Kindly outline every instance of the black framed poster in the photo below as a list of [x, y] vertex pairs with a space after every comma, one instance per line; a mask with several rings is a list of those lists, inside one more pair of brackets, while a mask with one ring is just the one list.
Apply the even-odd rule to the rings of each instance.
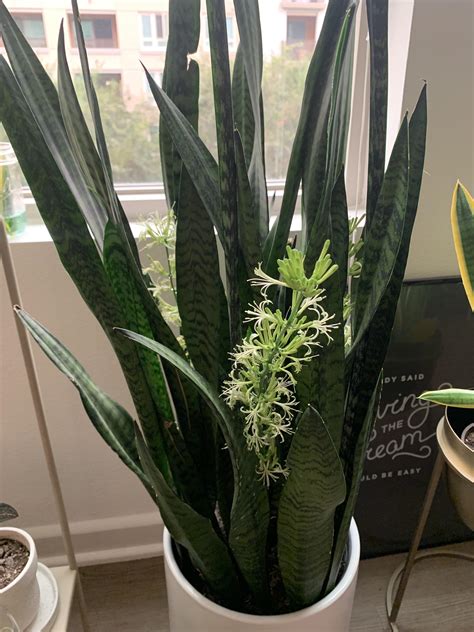
[[[443, 408], [416, 398], [423, 391], [453, 386], [467, 388], [474, 388], [474, 319], [459, 279], [443, 279], [404, 283], [402, 290], [390, 345], [384, 367], [384, 384], [377, 418], [371, 438], [355, 516], [360, 531], [363, 557], [367, 557], [408, 550], [437, 453], [436, 426], [443, 414]], [[443, 476], [440, 482], [423, 537], [422, 546], [434, 546], [473, 538], [474, 534], [459, 519], [449, 500]]]

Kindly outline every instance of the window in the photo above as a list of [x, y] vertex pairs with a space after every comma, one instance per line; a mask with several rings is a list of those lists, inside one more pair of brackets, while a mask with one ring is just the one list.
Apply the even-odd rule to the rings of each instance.
[[[90, 48], [118, 48], [116, 24], [114, 15], [86, 14], [81, 14], [81, 23], [86, 45]], [[69, 15], [69, 19], [72, 47], [77, 47], [75, 32], [72, 15]]]
[[167, 26], [166, 19], [164, 14], [141, 14], [140, 19], [141, 47], [145, 50], [154, 50], [163, 51], [166, 49], [167, 39]]
[[289, 15], [287, 18], [287, 44], [291, 46], [297, 45], [307, 50], [311, 50], [314, 47], [316, 35], [316, 16], [293, 16]]
[[32, 47], [47, 47], [43, 21], [43, 17], [41, 13], [31, 13], [19, 14], [15, 13], [13, 16], [20, 29]]

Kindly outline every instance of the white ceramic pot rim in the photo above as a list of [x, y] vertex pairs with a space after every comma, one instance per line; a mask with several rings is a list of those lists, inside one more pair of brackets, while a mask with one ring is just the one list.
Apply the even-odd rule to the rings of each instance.
[[316, 604], [294, 612], [280, 615], [253, 615], [230, 610], [213, 602], [205, 597], [189, 583], [182, 573], [175, 559], [172, 548], [172, 538], [165, 526], [163, 534], [164, 555], [170, 571], [183, 590], [203, 607], [216, 614], [238, 622], [256, 625], [266, 625], [286, 623], [290, 625], [297, 622], [303, 618], [313, 615], [329, 607], [347, 590], [357, 573], [359, 565], [360, 553], [360, 537], [354, 519], [352, 519], [349, 532], [349, 557], [347, 566], [339, 582], [332, 591]]
[[13, 527], [0, 527], [0, 539], [4, 538], [17, 540], [26, 546], [29, 551], [29, 555], [27, 563], [19, 575], [3, 589], [0, 589], [0, 595], [4, 594], [8, 591], [13, 591], [15, 586], [19, 584], [30, 571], [31, 567], [34, 565], [36, 557], [36, 549], [33, 538], [25, 531], [21, 529]]

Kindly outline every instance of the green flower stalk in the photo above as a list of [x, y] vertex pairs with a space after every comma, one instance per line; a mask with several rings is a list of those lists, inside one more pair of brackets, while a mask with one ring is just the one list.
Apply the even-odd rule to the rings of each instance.
[[[256, 278], [249, 280], [252, 285], [261, 289], [262, 302], [254, 303], [247, 312], [248, 317], [245, 322], [254, 324], [250, 332], [232, 354], [233, 364], [229, 380], [225, 381], [224, 397], [231, 408], [238, 407], [244, 418], [244, 433], [248, 448], [256, 452], [258, 459], [258, 473], [268, 486], [271, 481], [288, 474], [288, 467], [281, 461], [279, 447], [285, 437], [293, 432], [293, 421], [299, 407], [295, 394], [296, 377], [303, 365], [315, 357], [317, 348], [321, 346], [321, 336], [327, 342], [331, 341], [331, 330], [339, 325], [331, 322], [334, 316], [327, 313], [322, 305], [325, 291], [320, 287], [337, 269], [328, 252], [330, 244], [327, 240], [310, 277], [306, 276], [304, 269], [304, 255], [299, 251], [287, 246], [287, 258], [278, 261], [279, 279], [275, 279], [266, 274], [259, 265], [255, 270]], [[291, 290], [291, 305], [286, 315], [280, 309], [272, 310], [272, 302], [268, 295], [269, 287], [280, 286]]]

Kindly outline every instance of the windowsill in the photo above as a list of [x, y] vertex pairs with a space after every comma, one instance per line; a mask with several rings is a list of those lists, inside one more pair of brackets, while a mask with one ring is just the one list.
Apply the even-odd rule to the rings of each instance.
[[[108, 48], [104, 47], [105, 48], [99, 47], [93, 47], [87, 46], [87, 52], [94, 55], [101, 54], [114, 54], [119, 55], [121, 51], [119, 47]], [[70, 51], [73, 54], [79, 55], [79, 51], [77, 47], [71, 47]]]

